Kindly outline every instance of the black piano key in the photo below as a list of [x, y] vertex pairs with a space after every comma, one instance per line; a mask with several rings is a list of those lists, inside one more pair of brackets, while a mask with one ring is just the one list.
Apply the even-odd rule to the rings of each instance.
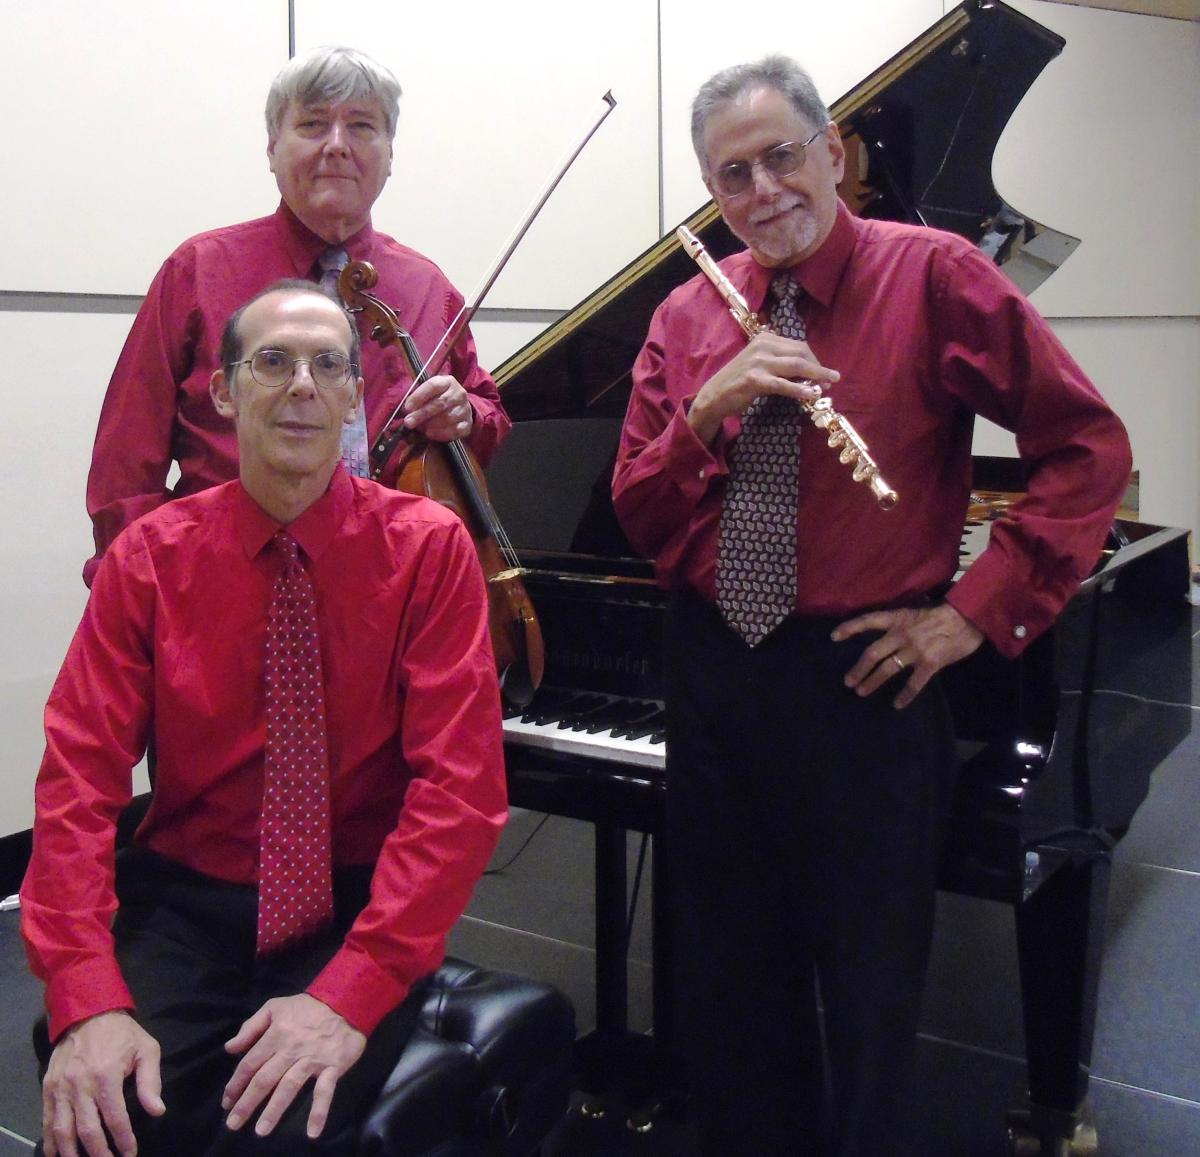
[[554, 689], [544, 697], [540, 693], [521, 715], [522, 722], [538, 725], [551, 725], [578, 712], [590, 710], [597, 701], [603, 701], [601, 696], [575, 691], [566, 691]]
[[545, 722], [552, 722], [560, 729], [578, 729], [579, 721], [588, 719], [598, 711], [603, 710], [607, 702], [607, 697], [594, 693], [578, 695]]
[[646, 702], [641, 704], [638, 713], [623, 726], [614, 729], [614, 737], [634, 740], [645, 737], [663, 729], [665, 716], [662, 708], [656, 703]]
[[582, 702], [569, 713], [563, 713], [562, 720], [574, 730], [581, 730], [590, 725], [594, 720], [608, 717], [613, 710], [615, 701], [611, 695], [594, 693], [587, 697], [586, 702]]
[[602, 731], [608, 731], [616, 737], [620, 737], [622, 729], [644, 716], [646, 705], [638, 701], [618, 700], [610, 704], [610, 709], [597, 715], [588, 725], [586, 729], [589, 734], [598, 734]]

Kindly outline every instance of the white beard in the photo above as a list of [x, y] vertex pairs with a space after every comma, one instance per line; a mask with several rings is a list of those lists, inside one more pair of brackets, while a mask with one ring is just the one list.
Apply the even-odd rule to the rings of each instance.
[[[744, 233], [735, 234], [749, 247], [769, 261], [781, 264], [790, 261], [816, 243], [820, 233], [820, 225], [812, 210], [804, 209], [798, 214], [790, 215], [785, 221], [763, 224], [751, 221]], [[798, 198], [789, 205], [774, 205], [763, 210], [763, 217], [773, 217], [801, 203]]]

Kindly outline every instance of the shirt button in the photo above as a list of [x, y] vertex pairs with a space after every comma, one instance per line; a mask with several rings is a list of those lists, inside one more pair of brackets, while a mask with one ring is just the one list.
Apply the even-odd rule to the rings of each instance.
[[1018, 625], [1013, 628], [1013, 636], [1018, 639], [1024, 639], [1027, 634], [1027, 628], [1023, 625]]
[[702, 481], [705, 477], [706, 471], [706, 467], [701, 467], [698, 472], [698, 476]]

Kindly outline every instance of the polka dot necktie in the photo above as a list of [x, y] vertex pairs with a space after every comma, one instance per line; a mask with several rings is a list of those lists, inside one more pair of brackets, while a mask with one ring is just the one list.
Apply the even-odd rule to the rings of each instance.
[[[716, 603], [727, 623], [753, 648], [765, 638], [791, 613], [796, 593], [796, 527], [799, 453], [803, 411], [794, 399], [773, 395], [760, 395], [745, 411], [739, 436], [730, 448], [730, 468], [719, 526], [716, 577]], [[784, 336], [800, 340], [805, 337], [805, 326], [798, 309], [799, 286], [786, 274], [774, 279], [770, 291], [775, 298], [770, 317], [770, 329]]]
[[266, 751], [260, 845], [257, 951], [260, 956], [270, 954], [319, 930], [332, 918], [332, 899], [329, 770], [322, 672], [313, 585], [299, 558], [297, 543], [282, 529], [272, 540], [283, 560], [269, 607], [266, 655]]

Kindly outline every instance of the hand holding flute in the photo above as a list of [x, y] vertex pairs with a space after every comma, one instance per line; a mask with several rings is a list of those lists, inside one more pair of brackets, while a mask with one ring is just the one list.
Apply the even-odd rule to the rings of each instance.
[[680, 241], [725, 300], [730, 312], [750, 340], [749, 346], [702, 386], [689, 412], [689, 422], [702, 440], [710, 443], [726, 416], [743, 413], [755, 397], [768, 392], [794, 397], [815, 424], [827, 434], [828, 446], [839, 451], [839, 461], [852, 467], [853, 481], [867, 483], [882, 510], [891, 510], [899, 497], [882, 477], [863, 440], [846, 419], [836, 412], [820, 387], [837, 383], [840, 374], [821, 365], [806, 344], [772, 333], [749, 308], [744, 298], [720, 270], [700, 241], [684, 225], [675, 230]]

